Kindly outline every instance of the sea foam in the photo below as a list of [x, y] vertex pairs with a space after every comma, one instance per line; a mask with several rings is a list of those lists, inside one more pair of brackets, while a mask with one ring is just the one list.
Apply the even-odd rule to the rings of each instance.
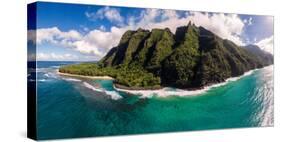
[[219, 83], [208, 86], [205, 86], [204, 88], [196, 90], [186, 90], [174, 88], [166, 87], [161, 89], [155, 90], [129, 90], [117, 88], [114, 86], [115, 89], [121, 92], [123, 92], [136, 95], [140, 95], [142, 99], [143, 98], [150, 98], [154, 96], [160, 97], [177, 96], [191, 96], [200, 95], [204, 93], [213, 88], [223, 86], [230, 82], [236, 81], [243, 77], [250, 75], [255, 71], [259, 69], [255, 69], [244, 73], [243, 75], [236, 77], [229, 78], [224, 82]]
[[50, 77], [48, 73], [45, 73], [44, 76], [49, 77]]
[[45, 82], [49, 80], [43, 79], [38, 79], [37, 82]]
[[104, 93], [105, 94], [111, 97], [111, 99], [116, 100], [123, 98], [121, 97], [123, 96], [120, 96], [118, 92], [114, 91], [107, 91], [102, 88], [96, 88], [90, 84], [86, 82], [83, 82], [83, 85], [88, 88], [95, 91]]
[[75, 82], [81, 82], [81, 80], [73, 78], [62, 78], [63, 80]]

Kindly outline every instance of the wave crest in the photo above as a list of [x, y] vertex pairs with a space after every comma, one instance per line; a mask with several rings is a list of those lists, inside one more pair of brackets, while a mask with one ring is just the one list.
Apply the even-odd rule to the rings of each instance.
[[81, 80], [73, 78], [62, 78], [63, 80], [75, 82], [81, 82]]
[[111, 97], [111, 99], [116, 100], [123, 98], [121, 97], [123, 96], [120, 96], [118, 92], [114, 91], [107, 91], [101, 88], [96, 88], [90, 84], [86, 82], [83, 82], [83, 85], [88, 88], [95, 91], [104, 93], [105, 94]]

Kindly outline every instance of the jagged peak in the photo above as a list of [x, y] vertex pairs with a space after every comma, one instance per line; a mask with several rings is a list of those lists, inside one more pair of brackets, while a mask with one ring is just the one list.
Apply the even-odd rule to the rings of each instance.
[[194, 22], [190, 20], [188, 23], [187, 27], [196, 27], [197, 29], [197, 27]]
[[148, 32], [150, 30], [142, 29], [144, 28], [139, 28], [135, 31], [138, 32]]
[[132, 30], [128, 30], [122, 35], [122, 39], [123, 38], [127, 36], [129, 36], [135, 33], [136, 32]]
[[161, 31], [166, 32], [171, 32], [169, 28], [167, 26], [165, 29], [155, 28], [152, 29], [151, 32]]
[[167, 26], [164, 30], [168, 32], [172, 32], [171, 31]]
[[187, 26], [191, 26], [192, 24], [191, 20], [189, 21]]
[[154, 28], [150, 31], [152, 32], [159, 31], [163, 31], [163, 29], [158, 28]]

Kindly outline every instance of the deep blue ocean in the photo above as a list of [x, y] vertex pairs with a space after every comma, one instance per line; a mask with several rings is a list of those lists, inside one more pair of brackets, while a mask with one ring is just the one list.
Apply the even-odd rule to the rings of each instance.
[[51, 139], [81, 137], [96, 136], [101, 136], [150, 133], [161, 132], [183, 131], [204, 130], [231, 128], [273, 126], [273, 65], [256, 71], [251, 74], [221, 86], [212, 88], [205, 92], [191, 96], [176, 96], [160, 97], [156, 95], [149, 97], [143, 97], [140, 95], [133, 95], [117, 91], [113, 88], [111, 80], [95, 80], [61, 76], [56, 73], [60, 66], [79, 62], [38, 62], [36, 71], [37, 75], [37, 130], [39, 139]]

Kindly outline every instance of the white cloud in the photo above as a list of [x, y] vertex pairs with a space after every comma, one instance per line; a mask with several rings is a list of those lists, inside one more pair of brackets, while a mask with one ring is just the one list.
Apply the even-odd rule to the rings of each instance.
[[257, 42], [257, 38], [255, 36], [254, 41], [255, 42]]
[[105, 18], [112, 22], [114, 22], [123, 23], [124, 19], [121, 15], [118, 9], [115, 8], [105, 7], [100, 9], [96, 12], [85, 12], [86, 17], [90, 19], [90, 20], [94, 20], [94, 21], [99, 19], [103, 19]]
[[[166, 27], [170, 28], [173, 33], [175, 33], [177, 27], [185, 25], [190, 21], [194, 23], [198, 26], [202, 26], [218, 35], [219, 36], [223, 38], [231, 40], [237, 44], [241, 45], [245, 44], [241, 38], [240, 37], [243, 31], [244, 25], [243, 21], [239, 18], [237, 14], [229, 14], [215, 13], [211, 14], [199, 12], [191, 12], [187, 13], [188, 17], [179, 17], [179, 15], [173, 10], [162, 10], [152, 9], [148, 9], [144, 11], [143, 11], [141, 15], [141, 17], [133, 18], [135, 17], [130, 17], [129, 26], [131, 28], [136, 28], [141, 27], [146, 29], [159, 28], [166, 28]], [[158, 20], [160, 16], [161, 21], [156, 21]], [[142, 19], [140, 20], [138, 22], [138, 19]]]
[[265, 38], [256, 43], [255, 44], [261, 48], [261, 49], [266, 51], [272, 54], [273, 54], [273, 51], [274, 37], [272, 36]]
[[141, 12], [140, 16], [138, 17], [129, 17], [128, 26], [122, 28], [132, 29], [136, 29], [140, 27], [146, 29], [150, 30], [154, 28], [164, 28], [168, 27], [174, 34], [175, 32], [177, 27], [188, 24], [188, 19], [184, 18], [179, 18], [179, 16], [176, 12], [175, 10], [164, 10], [152, 9], [148, 9], [146, 10]]
[[79, 40], [82, 38], [82, 35], [78, 32], [74, 30], [70, 30], [66, 32], [64, 32], [60, 31], [57, 27], [51, 27], [53, 28], [48, 28], [38, 29], [36, 33], [36, 35], [37, 39], [36, 39], [39, 44], [45, 41], [48, 42], [55, 43], [59, 41], [67, 43], [68, 41], [72, 41]]
[[248, 21], [248, 24], [249, 26], [253, 24], [252, 19], [252, 17], [250, 17]]
[[104, 29], [98, 30], [93, 30], [84, 35], [83, 35], [78, 32], [74, 30], [66, 31], [68, 32], [63, 32], [56, 27], [52, 27], [54, 28], [46, 28], [38, 29], [35, 35], [35, 31], [33, 30], [28, 31], [29, 36], [28, 40], [30, 40], [34, 42], [34, 43], [37, 42], [37, 45], [41, 45], [45, 43], [47, 43], [62, 47], [69, 48], [80, 52], [85, 54], [89, 54], [93, 56], [101, 57], [111, 48], [117, 45], [120, 39], [120, 38], [125, 31], [125, 29], [121, 29], [116, 27], [112, 27], [109, 32], [104, 31]]
[[188, 19], [192, 21], [197, 25], [198, 25], [202, 26], [218, 35], [219, 36], [223, 38], [228, 39], [234, 42], [239, 45], [244, 45], [244, 43], [242, 39], [240, 37], [243, 31], [244, 25], [243, 21], [239, 18], [237, 14], [221, 14], [223, 13], [213, 14], [211, 15], [207, 13], [204, 14], [199, 12], [192, 12], [190, 17]]
[[[223, 38], [231, 40], [240, 46], [245, 44], [240, 37], [243, 32], [243, 29], [245, 25], [243, 21], [235, 14], [225, 14], [215, 13], [211, 14], [198, 12], [189, 12], [185, 14], [189, 16], [180, 17], [178, 13], [174, 10], [168, 10], [148, 9], [141, 12], [139, 16], [133, 16], [126, 18], [128, 19], [127, 24], [120, 27], [113, 26], [107, 31], [104, 26], [101, 26], [97, 29], [92, 30], [83, 35], [76, 31], [72, 30], [64, 32], [60, 30], [56, 27], [37, 30], [37, 43], [41, 44], [45, 42], [51, 43], [59, 46], [66, 47], [73, 49], [82, 53], [88, 54], [100, 58], [106, 54], [110, 49], [118, 44], [121, 37], [125, 31], [129, 30], [135, 30], [139, 28], [149, 29], [150, 30], [154, 28], [170, 28], [173, 33], [175, 33], [177, 27], [187, 25], [190, 20], [198, 26], [202, 26], [218, 35]], [[101, 9], [94, 15], [91, 13], [85, 13], [89, 17], [100, 16], [102, 12], [104, 17], [109, 18], [106, 14], [109, 10], [111, 14], [118, 10], [112, 10], [113, 8], [106, 7], [106, 8]], [[111, 18], [112, 20], [119, 21], [122, 19], [119, 11], [116, 17], [120, 18]], [[35, 31], [30, 31], [31, 35]]]
[[78, 58], [77, 56], [70, 54], [63, 54], [49, 53], [50, 54], [44, 53], [38, 53], [36, 57], [37, 57], [37, 60], [50, 61], [70, 61], [77, 60]]
[[104, 56], [105, 53], [113, 47], [117, 45], [119, 42], [120, 38], [125, 31], [116, 27], [113, 27], [110, 29], [111, 30], [107, 32], [102, 29], [103, 30], [93, 30], [88, 33], [80, 40], [73, 43], [72, 44], [75, 48], [78, 51], [82, 53], [91, 54], [100, 57]]
[[102, 31], [106, 31], [106, 29], [104, 25], [102, 25], [98, 28]]
[[243, 22], [249, 26], [251, 26], [253, 24], [253, 20], [252, 17], [247, 18], [249, 19], [244, 19]]

